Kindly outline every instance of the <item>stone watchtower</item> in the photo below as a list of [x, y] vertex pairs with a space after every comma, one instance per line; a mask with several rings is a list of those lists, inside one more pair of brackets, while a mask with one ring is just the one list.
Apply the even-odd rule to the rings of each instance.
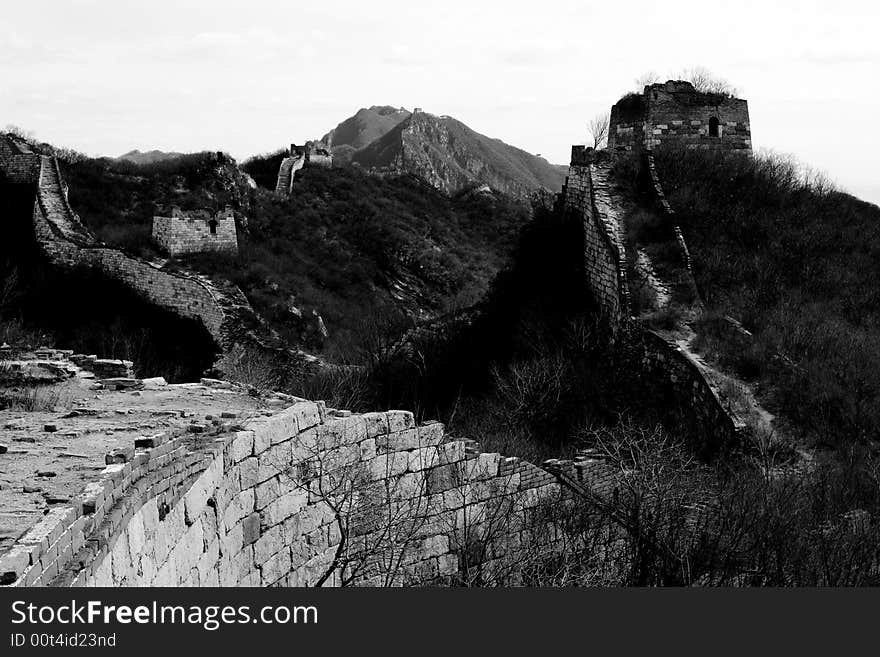
[[609, 152], [616, 153], [651, 149], [662, 144], [679, 144], [687, 147], [751, 150], [751, 136], [747, 101], [723, 94], [698, 92], [689, 81], [670, 81], [645, 86], [643, 93], [627, 94], [611, 108], [608, 143]]
[[152, 237], [154, 242], [171, 256], [204, 252], [229, 252], [236, 253], [238, 248], [236, 227], [234, 213], [230, 208], [214, 213], [207, 210], [183, 211], [178, 206], [172, 206], [169, 216], [154, 216], [152, 224]]

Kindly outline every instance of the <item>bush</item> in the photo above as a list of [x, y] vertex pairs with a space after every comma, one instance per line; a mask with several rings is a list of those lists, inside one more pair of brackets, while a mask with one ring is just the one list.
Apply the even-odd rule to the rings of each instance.
[[880, 384], [874, 373], [880, 365], [880, 287], [880, 209], [830, 187], [823, 177], [802, 169], [790, 158], [772, 154], [752, 156], [711, 151], [664, 149], [655, 156], [663, 184], [693, 255], [694, 273], [707, 305], [714, 317], [733, 316], [755, 335], [752, 341], [745, 345], [708, 321], [698, 327], [703, 345], [744, 376], [759, 380], [768, 391], [768, 402], [814, 442], [831, 447], [843, 441], [880, 440]]

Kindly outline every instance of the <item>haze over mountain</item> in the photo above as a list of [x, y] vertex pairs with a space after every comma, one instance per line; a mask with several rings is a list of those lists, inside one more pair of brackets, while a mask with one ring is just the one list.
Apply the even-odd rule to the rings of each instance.
[[354, 115], [343, 121], [323, 137], [322, 141], [331, 147], [334, 157], [339, 162], [348, 162], [354, 152], [386, 134], [401, 122], [409, 118], [412, 113], [404, 108], [397, 108], [390, 106], [374, 106], [367, 108], [362, 108]]
[[144, 152], [136, 149], [119, 156], [116, 160], [127, 161], [140, 165], [151, 164], [162, 161], [181, 157], [184, 153], [174, 152], [165, 152], [158, 150], [152, 150]]
[[540, 188], [558, 191], [564, 179], [565, 167], [554, 165], [542, 158], [493, 138], [478, 133], [454, 118], [417, 111], [413, 113], [388, 106], [375, 106], [359, 111], [325, 135], [324, 141], [330, 145], [337, 162], [349, 162], [373, 170], [414, 174], [445, 193], [452, 194], [467, 188], [484, 184], [515, 197], [523, 197]]

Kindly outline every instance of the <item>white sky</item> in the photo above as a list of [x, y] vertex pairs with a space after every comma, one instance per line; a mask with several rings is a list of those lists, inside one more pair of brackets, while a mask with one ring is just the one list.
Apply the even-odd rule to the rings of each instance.
[[239, 158], [320, 136], [362, 106], [389, 104], [455, 116], [476, 130], [561, 163], [568, 163], [570, 145], [586, 140], [586, 121], [633, 87], [635, 78], [652, 69], [664, 75], [698, 64], [731, 81], [749, 101], [754, 145], [792, 154], [865, 199], [880, 203], [880, 131], [873, 128], [880, 111], [880, 5], [867, 1], [813, 1], [663, 2], [546, 0], [537, 2], [381, 0], [350, 2], [335, 0], [175, 0], [3, 0], [0, 6], [0, 126], [12, 123], [35, 132], [39, 138], [97, 155], [118, 155], [131, 149], [224, 150]]

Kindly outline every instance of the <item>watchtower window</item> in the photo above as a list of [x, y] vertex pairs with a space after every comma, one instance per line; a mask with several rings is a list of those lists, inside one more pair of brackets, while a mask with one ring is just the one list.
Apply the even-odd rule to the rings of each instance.
[[216, 235], [217, 224], [218, 225], [216, 220], [212, 219], [208, 223], [210, 231], [210, 234], [215, 235]]
[[719, 121], [717, 117], [711, 117], [709, 120], [709, 137], [720, 137], [720, 125]]

